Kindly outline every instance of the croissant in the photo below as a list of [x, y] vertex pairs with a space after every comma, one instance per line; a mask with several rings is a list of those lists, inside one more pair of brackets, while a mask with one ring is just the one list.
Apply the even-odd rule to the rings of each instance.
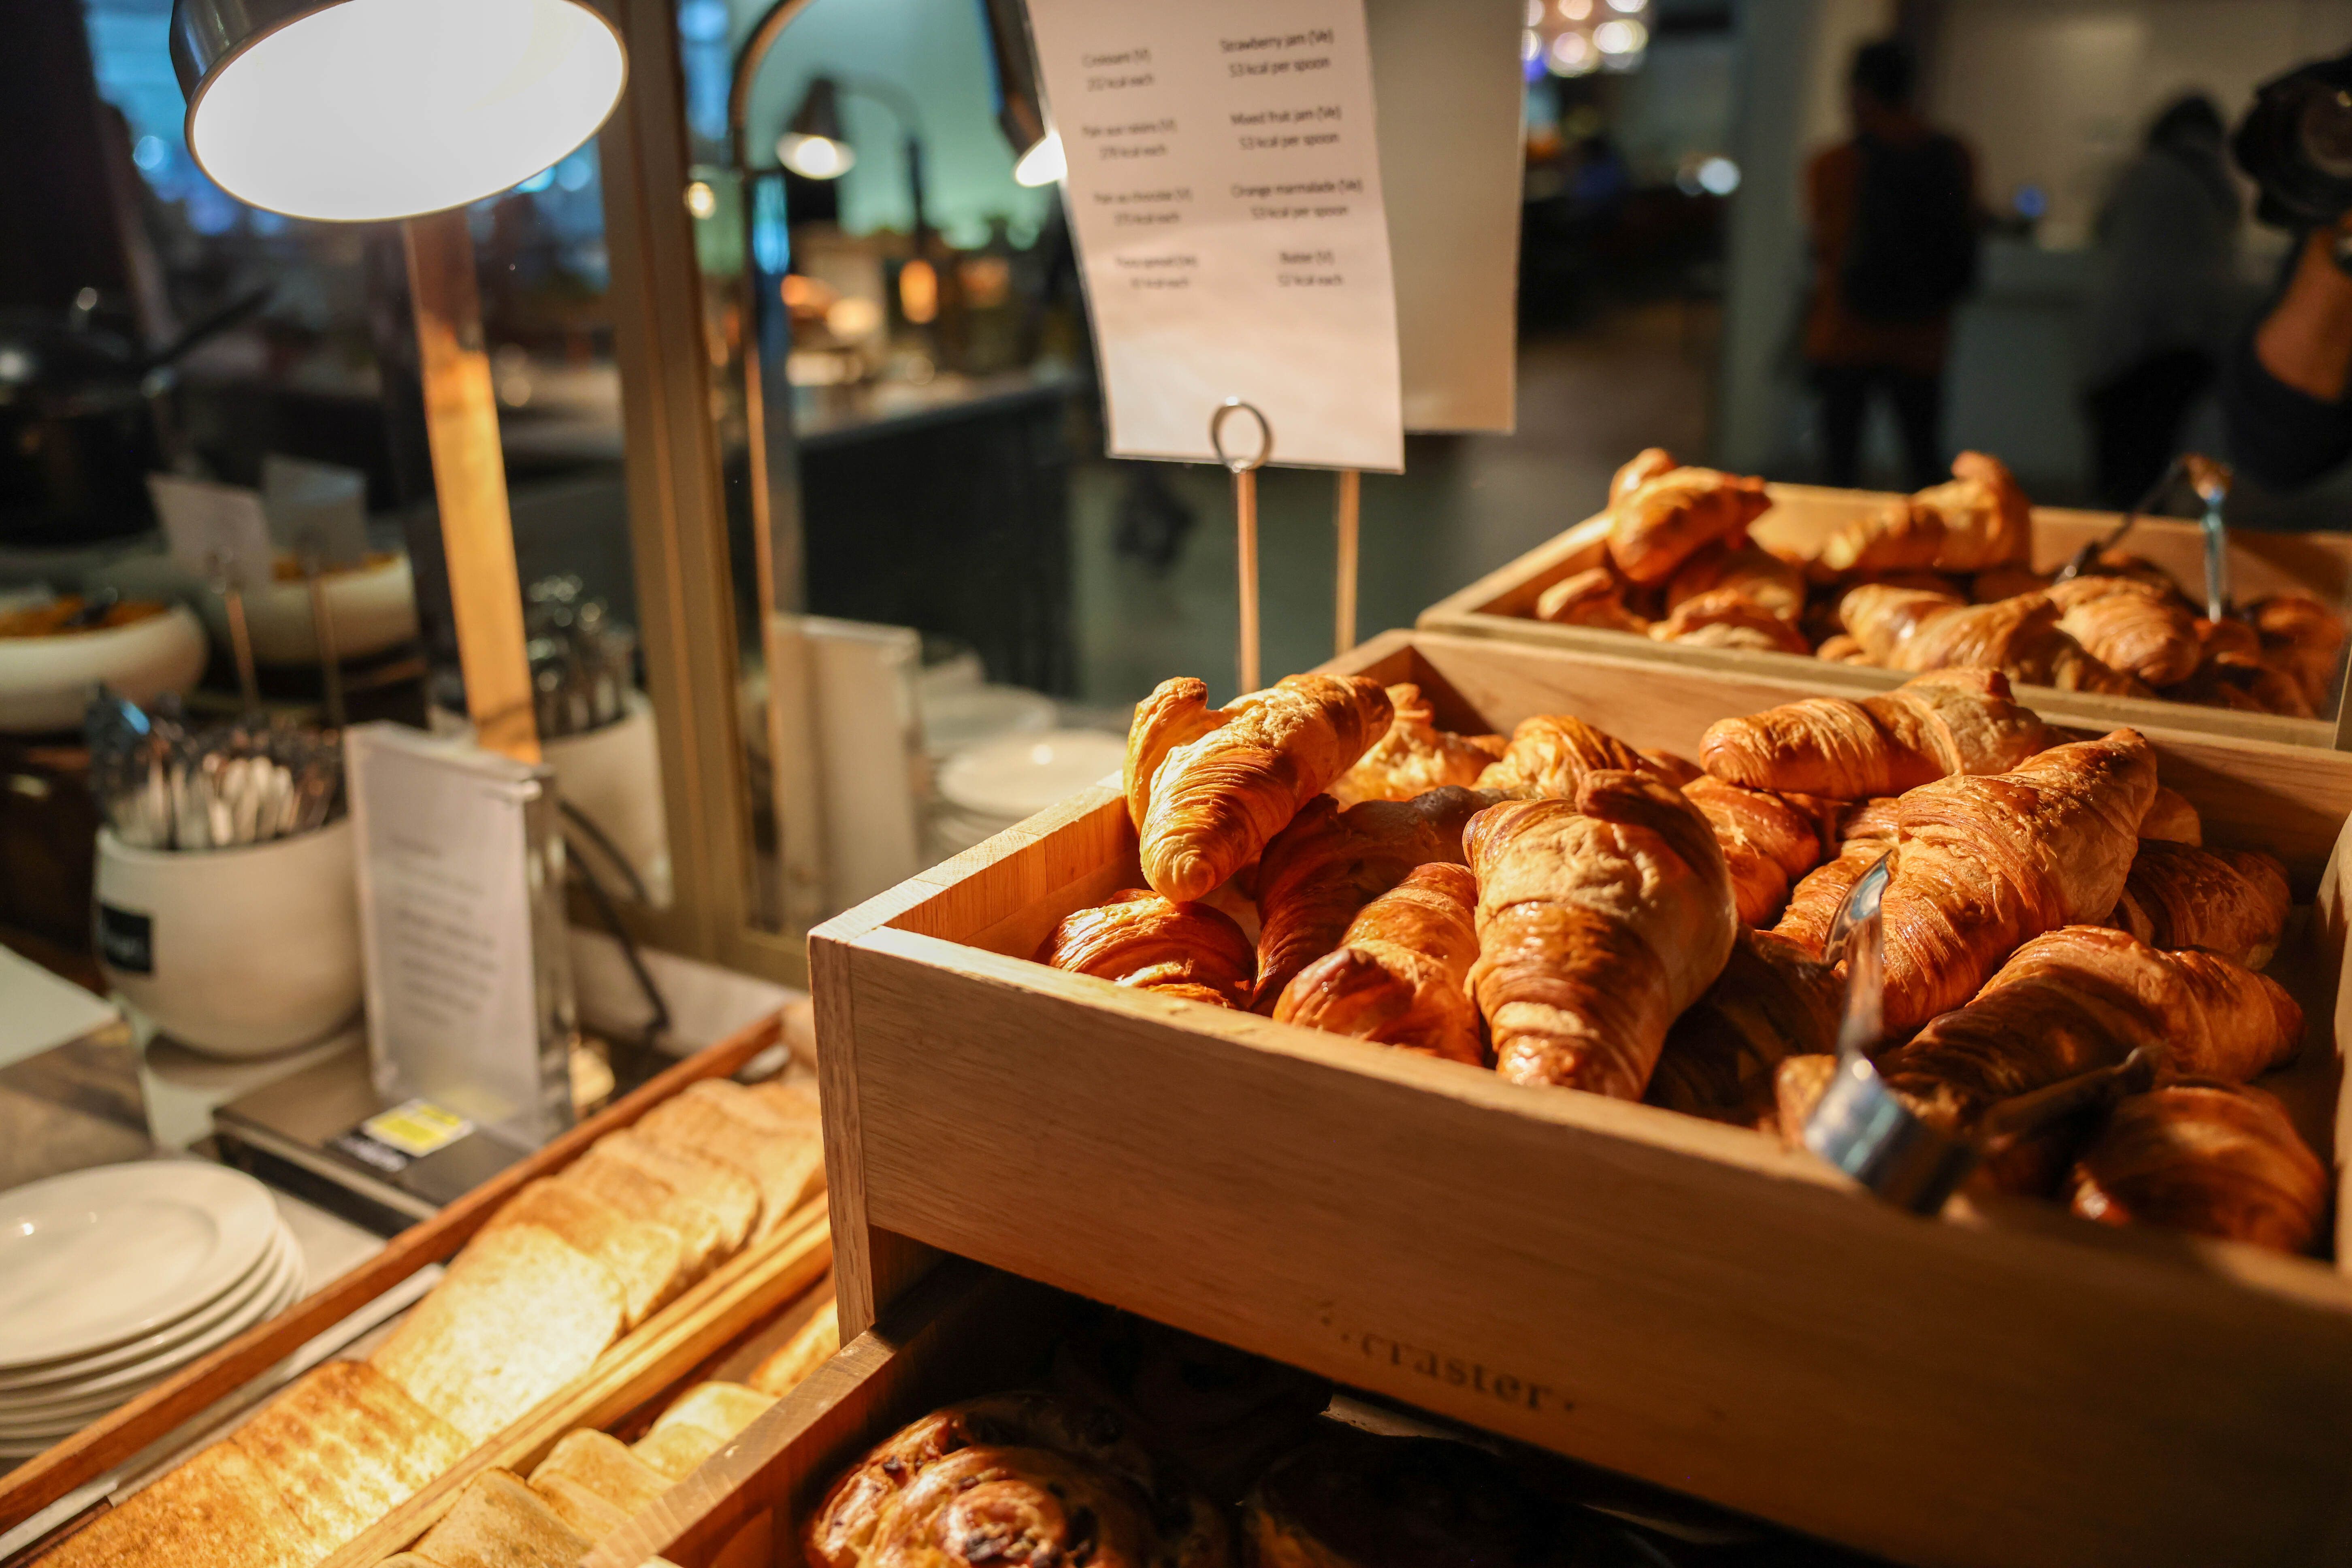
[[2005, 466], [1995, 458], [1972, 451], [1960, 454], [1952, 464], [1953, 480], [1924, 490], [1848, 524], [1824, 544], [1819, 557], [1823, 567], [1838, 574], [1913, 569], [1971, 574], [2026, 561], [2032, 552], [2031, 504]]
[[1822, 640], [1815, 650], [1815, 658], [1826, 662], [1866, 665], [1873, 662], [1867, 650], [1858, 639], [1846, 633], [1839, 632]]
[[1645, 772], [1653, 765], [1634, 748], [1580, 719], [1565, 715], [1538, 715], [1522, 721], [1516, 728], [1501, 757], [1481, 773], [1475, 787], [1514, 799], [1572, 798], [1582, 777], [1594, 771], [1610, 770]]
[[1475, 922], [1477, 884], [1463, 865], [1434, 863], [1418, 867], [1394, 888], [1370, 901], [1349, 924], [1338, 949], [1301, 969], [1282, 992], [1272, 1014], [1276, 1019], [1474, 1065], [1484, 1065], [1485, 1054], [1477, 1015], [1465, 984], [1479, 948]]
[[1644, 448], [1612, 475], [1608, 501], [1612, 507], [1645, 485], [1681, 466], [1668, 450], [1659, 447]]
[[1386, 688], [1394, 716], [1389, 730], [1352, 767], [1331, 784], [1328, 792], [1345, 808], [1367, 800], [1404, 801], [1443, 785], [1474, 785], [1481, 773], [1502, 754], [1507, 742], [1497, 734], [1460, 735], [1435, 728], [1433, 710], [1414, 684], [1402, 684]]
[[1573, 1087], [1628, 1100], [1642, 1095], [1673, 1021], [1712, 984], [1727, 959], [1738, 926], [1728, 870], [1712, 829], [1699, 810], [1671, 786], [1637, 773], [1608, 770], [1581, 779], [1574, 800], [1507, 801], [1479, 812], [1465, 831], [1465, 847], [1481, 893], [1476, 921], [1480, 950], [1469, 984], [1489, 1027], [1499, 1073], [1512, 1082]]
[[1700, 761], [1711, 774], [1734, 784], [1851, 800], [1895, 794], [1953, 773], [1995, 773], [2019, 765], [2046, 744], [2044, 727], [2034, 712], [2014, 702], [2008, 679], [1994, 669], [1958, 669], [1921, 674], [1888, 693], [1859, 701], [1832, 697], [1809, 699], [1711, 725], [1701, 740]]
[[1601, 566], [1577, 573], [1545, 589], [1536, 602], [1535, 618], [1551, 623], [1645, 635], [1651, 623], [1626, 605], [1623, 583], [1609, 567]]
[[2074, 1213], [2110, 1225], [2146, 1223], [2295, 1253], [2308, 1250], [2317, 1238], [2330, 1200], [2328, 1174], [2272, 1096], [2258, 1089], [2221, 1083], [2182, 1082], [2126, 1099], [2073, 1168], [2068, 1196]]
[[1640, 585], [1663, 584], [1694, 554], [1710, 543], [1737, 541], [1772, 505], [1762, 479], [1738, 478], [1703, 468], [1678, 467], [1646, 479], [1613, 502], [1608, 548], [1610, 558], [1627, 580]]
[[1839, 605], [1843, 624], [1881, 667], [1917, 671], [1963, 667], [1997, 668], [2019, 682], [2114, 695], [2151, 696], [2146, 685], [2099, 662], [2057, 626], [2059, 608], [2045, 594], [2036, 593], [1989, 605], [1968, 605], [1951, 594], [1866, 584], [1849, 590]]
[[2274, 858], [2258, 851], [2213, 851], [2143, 837], [2114, 913], [2113, 924], [2159, 949], [2199, 948], [2220, 953], [2254, 970], [2266, 966], [2276, 951], [2292, 900], [2284, 866]]
[[1812, 649], [1794, 623], [1736, 589], [1720, 588], [1683, 600], [1663, 621], [1651, 623], [1647, 634], [1656, 640], [1700, 646], [1810, 655]]
[[[2242, 673], [2244, 691], [2263, 711], [2303, 719], [2316, 718], [2322, 706], [2310, 700], [2307, 689], [2296, 669], [2283, 664], [2267, 662], [2256, 669]], [[2266, 648], [2266, 659], [2272, 656]]]
[[2122, 728], [2103, 740], [2054, 746], [2012, 772], [1989, 776], [1958, 775], [1921, 786], [1901, 796], [1896, 811], [1899, 842], [1883, 904], [1885, 970], [1885, 1020], [1889, 1033], [1903, 1033], [1966, 1001], [2026, 940], [2056, 927], [2105, 920], [2113, 912], [2138, 844], [2137, 830], [2157, 786], [2155, 752], [2137, 731]]
[[2183, 796], [2169, 788], [2159, 786], [2149, 808], [2139, 826], [2138, 834], [2143, 840], [2158, 839], [2189, 846], [2201, 845], [2201, 820], [2194, 805]]
[[1401, 883], [1415, 868], [1433, 862], [1463, 863], [1463, 828], [1474, 815], [1498, 796], [1446, 786], [1402, 803], [1369, 802], [1341, 811], [1328, 795], [1311, 802], [1267, 847], [1257, 870], [1257, 900], [1261, 921], [1256, 965], [1257, 982], [1249, 1006], [1269, 1013], [1295, 974], [1339, 945], [1350, 923], [1366, 904]]
[[2039, 573], [2021, 563], [1993, 567], [1977, 574], [1970, 580], [1969, 595], [1972, 603], [1988, 604], [2040, 591], [2047, 587], [2052, 580], [2049, 574]]
[[1038, 949], [1036, 961], [1058, 969], [1093, 975], [1119, 984], [1226, 1007], [1245, 1006], [1255, 968], [1255, 954], [1240, 927], [1226, 914], [1203, 903], [1178, 904], [1143, 889], [1118, 892], [1102, 905], [1076, 911], [1064, 919]]
[[1831, 923], [1850, 890], [1872, 864], [1895, 846], [1897, 799], [1883, 798], [1864, 803], [1843, 824], [1839, 853], [1799, 880], [1772, 931], [1810, 958], [1822, 958]]
[[2171, 588], [2160, 589], [2124, 577], [2083, 576], [2052, 585], [2045, 593], [2060, 608], [2059, 629], [2074, 637], [2090, 656], [2114, 669], [2158, 688], [2176, 685], [2194, 673], [2201, 659], [2195, 618]]
[[1677, 571], [1666, 587], [1665, 603], [1670, 613], [1685, 601], [1717, 591], [1728, 591], [1793, 624], [1806, 609], [1807, 588], [1802, 567], [1751, 542], [1737, 549], [1712, 549], [1696, 553]]
[[1822, 848], [1819, 825], [1796, 805], [1769, 791], [1745, 788], [1709, 776], [1684, 785], [1684, 794], [1707, 818], [1722, 848], [1734, 888], [1737, 913], [1743, 927], [1763, 927], [1776, 920], [1788, 901], [1792, 885], [1818, 865]]
[[1833, 1052], [1843, 999], [1832, 969], [1791, 942], [1769, 932], [1741, 930], [1722, 973], [1671, 1028], [1643, 1099], [1649, 1103], [1695, 1115], [1754, 1127], [1775, 1109], [1775, 1070], [1789, 1057]]
[[1307, 802], [1324, 792], [1386, 731], [1393, 716], [1386, 689], [1367, 677], [1339, 679], [1313, 674], [1290, 677], [1213, 711], [1206, 707], [1206, 683], [1189, 677], [1164, 681], [1138, 709], [1129, 732], [1124, 786], [1146, 880], [1156, 890], [1177, 901], [1202, 900], [1254, 859]]
[[2264, 663], [2281, 667], [2297, 681], [2308, 705], [2315, 711], [2326, 708], [2347, 632], [2343, 616], [2305, 594], [2287, 593], [2265, 596], [2249, 605], [2246, 612], [2261, 639]]
[[1221, 1510], [1154, 1464], [1111, 1411], [1033, 1393], [988, 1396], [948, 1407], [898, 1432], [833, 1483], [809, 1523], [803, 1545], [808, 1568], [965, 1568], [969, 1565], [1087, 1563], [1092, 1568], [1229, 1568], [1231, 1541]]
[[2199, 643], [2201, 663], [2216, 663], [2229, 668], [2253, 669], [2263, 666], [2263, 640], [2260, 633], [2248, 622], [2228, 617], [2217, 622], [2199, 616], [2193, 623]]
[[2218, 955], [2199, 952], [2164, 952], [2124, 932], [2103, 927], [2068, 926], [2044, 933], [2021, 946], [1967, 1005], [1936, 1018], [1909, 1041], [1879, 1057], [1876, 1067], [1888, 1084], [1936, 1124], [1964, 1130], [1992, 1104], [2119, 1061], [2142, 1044], [2162, 1047], [2164, 1075], [2246, 1080], [2293, 1058], [2304, 1033], [2301, 1009], [2277, 984]]
[[1696, 765], [1677, 753], [1659, 749], [1643, 748], [1638, 752], [1647, 772], [1677, 788], [1682, 788], [1705, 774]]

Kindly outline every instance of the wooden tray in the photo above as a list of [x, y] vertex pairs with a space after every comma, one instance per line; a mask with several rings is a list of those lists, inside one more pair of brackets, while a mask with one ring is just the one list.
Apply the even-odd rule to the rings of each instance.
[[[1757, 674], [1806, 681], [1822, 693], [1872, 695], [1907, 679], [1902, 672], [1831, 663], [1795, 654], [1701, 647], [1596, 628], [1556, 625], [1533, 619], [1534, 605], [1546, 587], [1600, 563], [1608, 526], [1606, 514], [1591, 518], [1424, 610], [1415, 624], [1425, 629], [1521, 640], [1549, 647], [1645, 658], [1688, 669]], [[2028, 700], [2050, 717], [2089, 725], [2156, 725], [2288, 744], [2336, 745], [2336, 722], [2205, 708], [2185, 703], [2024, 688]], [[2340, 607], [2352, 601], [2352, 535], [2231, 531], [2231, 589], [2238, 600], [2297, 589]], [[1774, 483], [1774, 506], [1751, 531], [1759, 542], [1811, 555], [1843, 524], [1897, 498], [1883, 493]], [[2152, 519], [2137, 525], [2124, 547], [2154, 562], [2195, 594], [2203, 584], [2203, 538], [2197, 524]], [[2084, 543], [2109, 534], [2119, 514], [2036, 507], [2032, 563], [2042, 572], [2057, 569]]]
[[[1137, 882], [1132, 836], [1116, 787], [1098, 786], [819, 928], [811, 940], [844, 1331], [854, 1334], [940, 1250], [959, 1254], [1587, 1460], [1906, 1562], [1953, 1565], [2294, 1563], [2352, 1549], [2352, 1286], [2329, 1265], [2160, 1232], [2112, 1230], [2023, 1200], [1923, 1221], [1873, 1204], [1820, 1163], [1758, 1133], [1584, 1094], [1529, 1092], [1480, 1071], [1059, 973], [1024, 957], [1062, 913]], [[2352, 756], [2155, 730], [2165, 780], [2201, 808], [2213, 843], [2266, 845], [2289, 860], [2304, 897], [2323, 883], [2323, 920], [2273, 966], [2313, 1018], [2298, 1080], [2282, 1086], [2318, 1147], [2333, 1146], [2344, 820], [2352, 809]], [[1389, 634], [1329, 667], [1422, 684], [1448, 726], [1506, 727], [1531, 712], [1575, 711], [1639, 745], [1691, 750], [1704, 723], [1812, 689], [1804, 684], [1420, 631]]]
[[[305, 1344], [428, 1266], [452, 1258], [509, 1197], [530, 1181], [561, 1168], [603, 1134], [628, 1125], [694, 1082], [731, 1073], [779, 1042], [782, 1021], [772, 1016], [690, 1057], [426, 1220], [399, 1234], [383, 1252], [0, 1479], [0, 1530], [9, 1529], [129, 1459], [158, 1471], [197, 1444], [226, 1433], [234, 1418], [207, 1423], [204, 1417]], [[667, 1394], [706, 1361], [805, 1292], [827, 1271], [832, 1251], [824, 1200], [819, 1196], [659, 1310], [607, 1349], [589, 1371], [532, 1409], [327, 1560], [321, 1568], [363, 1568], [402, 1550], [445, 1513], [467, 1481], [486, 1468], [529, 1468], [565, 1433], [580, 1426], [608, 1426]], [[75, 1523], [67, 1520], [44, 1534], [44, 1548]]]

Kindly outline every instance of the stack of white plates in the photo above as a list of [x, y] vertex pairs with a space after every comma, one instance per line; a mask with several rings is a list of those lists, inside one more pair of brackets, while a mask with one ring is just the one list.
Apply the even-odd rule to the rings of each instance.
[[1056, 730], [1005, 737], [959, 750], [937, 772], [938, 795], [930, 825], [934, 853], [944, 857], [968, 848], [1122, 769], [1127, 747], [1122, 738], [1098, 731]]
[[175, 1160], [93, 1168], [0, 1193], [0, 1462], [40, 1452], [292, 1303], [303, 1290], [302, 1256], [264, 1186], [242, 1173], [215, 1165]]

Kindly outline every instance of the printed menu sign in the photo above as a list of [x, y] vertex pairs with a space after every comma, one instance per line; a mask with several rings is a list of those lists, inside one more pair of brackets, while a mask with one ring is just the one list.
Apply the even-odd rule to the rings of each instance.
[[1067, 159], [1066, 198], [1083, 265], [1097, 341], [1114, 456], [1209, 459], [1209, 418], [1227, 397], [1240, 397], [1263, 411], [1272, 428], [1276, 463], [1400, 471], [1403, 460], [1396, 306], [1381, 191], [1364, 0], [1029, 0], [1033, 31], [1047, 95]]

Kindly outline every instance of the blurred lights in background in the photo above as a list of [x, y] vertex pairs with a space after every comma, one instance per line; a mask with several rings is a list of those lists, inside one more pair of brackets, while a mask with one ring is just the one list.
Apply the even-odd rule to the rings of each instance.
[[[1530, 64], [1530, 79], [1536, 75], [1532, 63], [1538, 60], [1554, 75], [1570, 78], [1581, 77], [1601, 69], [1617, 74], [1635, 69], [1642, 64], [1648, 43], [1648, 29], [1638, 17], [1648, 9], [1649, 0], [1528, 0], [1528, 31], [1523, 44], [1523, 56]], [[1607, 19], [1594, 21], [1596, 9]]]

